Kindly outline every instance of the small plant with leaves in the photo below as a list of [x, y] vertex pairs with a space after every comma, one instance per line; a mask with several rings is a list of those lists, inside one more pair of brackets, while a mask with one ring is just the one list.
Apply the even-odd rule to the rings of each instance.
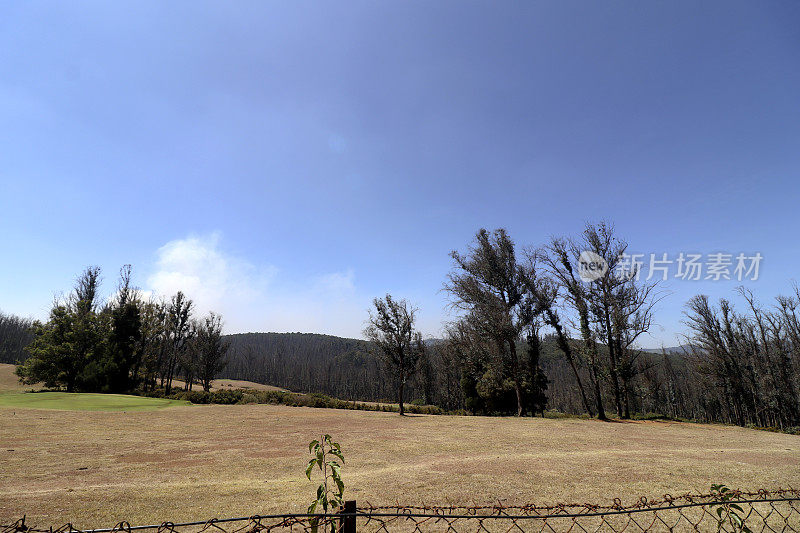
[[[321, 471], [322, 481], [317, 489], [316, 499], [308, 508], [308, 513], [316, 513], [327, 514], [335, 510], [343, 505], [344, 484], [341, 478], [341, 470], [344, 460], [339, 443], [333, 441], [330, 435], [325, 434], [318, 440], [314, 440], [309, 443], [309, 452], [312, 456], [307, 465], [306, 472], [308, 479], [312, 480], [312, 473], [316, 467]], [[313, 517], [310, 521], [312, 533], [317, 533], [320, 522], [320, 517]], [[327, 524], [330, 523], [332, 533], [336, 533], [336, 521], [323, 521], [323, 531], [327, 531]]]
[[718, 527], [717, 532], [753, 533], [744, 523], [745, 517], [743, 508], [739, 505], [735, 503], [729, 503], [735, 498], [735, 493], [726, 486], [722, 484], [712, 484], [711, 489], [712, 493], [715, 497], [716, 503], [712, 504], [711, 509], [717, 514]]

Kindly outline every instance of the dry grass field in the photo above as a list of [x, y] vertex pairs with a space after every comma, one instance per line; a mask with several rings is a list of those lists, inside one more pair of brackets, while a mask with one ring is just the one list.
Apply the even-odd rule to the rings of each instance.
[[608, 502], [614, 497], [632, 498], [706, 490], [713, 481], [744, 489], [800, 486], [800, 437], [731, 427], [655, 422], [602, 423], [598, 421], [431, 416], [400, 417], [392, 413], [316, 409], [261, 405], [176, 407], [146, 412], [66, 411], [0, 408], [0, 523], [27, 514], [31, 523], [55, 526], [69, 521], [80, 527], [108, 526], [125, 519], [134, 524], [265, 513], [271, 511], [303, 511], [315, 488], [303, 475], [308, 442], [322, 431], [332, 433], [341, 443], [348, 461], [343, 472], [348, 497], [375, 503], [535, 502], [546, 503], [559, 501]]

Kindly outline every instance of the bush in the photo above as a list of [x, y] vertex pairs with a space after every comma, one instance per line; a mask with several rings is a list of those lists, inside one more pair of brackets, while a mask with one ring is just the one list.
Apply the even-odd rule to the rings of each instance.
[[241, 404], [257, 404], [259, 403], [259, 399], [256, 395], [249, 392], [243, 394], [241, 400], [238, 402]]
[[[166, 396], [164, 389], [157, 389], [149, 391], [138, 391], [134, 393], [142, 396], [185, 400], [195, 404], [260, 404], [283, 405], [298, 407], [326, 408], [386, 412], [398, 412], [398, 407], [388, 403], [369, 403], [337, 399], [320, 393], [300, 393], [277, 391], [260, 391], [245, 389], [227, 389], [211, 392], [177, 390]], [[415, 414], [428, 414], [432, 415], [445, 414], [445, 411], [437, 406], [411, 403], [407, 405], [407, 412]]]
[[424, 414], [437, 415], [444, 414], [443, 410], [437, 406], [431, 405], [420, 405], [412, 404], [407, 407], [407, 412], [414, 414]]
[[636, 413], [631, 417], [636, 420], [653, 421], [676, 421], [685, 422], [687, 420], [662, 414], [649, 412], [644, 414]]

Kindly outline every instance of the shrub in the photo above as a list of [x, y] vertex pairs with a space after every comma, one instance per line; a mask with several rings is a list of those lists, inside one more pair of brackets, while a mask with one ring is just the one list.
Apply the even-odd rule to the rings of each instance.
[[239, 402], [241, 404], [256, 404], [260, 403], [259, 398], [255, 395], [249, 392], [242, 394], [242, 397]]

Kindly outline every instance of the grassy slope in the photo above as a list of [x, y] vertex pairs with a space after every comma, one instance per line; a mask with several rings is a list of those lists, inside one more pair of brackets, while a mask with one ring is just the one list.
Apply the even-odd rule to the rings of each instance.
[[0, 395], [0, 408], [23, 408], [69, 410], [112, 411], [150, 410], [181, 405], [189, 405], [189, 402], [169, 399], [151, 398], [128, 395], [111, 394], [50, 392], [10, 392]]
[[0, 394], [8, 392], [20, 392], [26, 390], [37, 390], [42, 387], [19, 384], [19, 378], [14, 373], [16, 366], [11, 364], [0, 363]]
[[712, 482], [723, 482], [734, 488], [750, 489], [800, 486], [800, 437], [732, 427], [660, 422], [603, 423], [598, 421], [434, 416], [401, 417], [397, 414], [263, 405], [211, 405], [133, 412], [15, 410], [0, 410], [0, 523], [27, 514], [32, 524], [59, 525], [69, 521], [79, 527], [110, 526], [124, 519], [134, 524], [245, 515], [275, 511], [304, 511], [316, 488], [303, 474], [309, 440], [327, 431], [341, 442], [347, 459], [343, 472], [347, 497], [374, 503], [459, 503], [469, 502], [548, 503], [557, 501], [608, 502], [615, 496], [629, 503], [640, 496], [657, 497], [665, 493], [707, 490]]
[[[39, 409], [117, 411], [149, 410], [181, 405], [189, 405], [189, 402], [166, 399], [150, 398], [127, 395], [53, 392], [40, 392], [32, 393], [24, 391], [36, 390], [41, 387], [20, 384], [14, 372], [15, 366], [8, 364], [0, 364], [0, 408], [11, 408], [15, 409], [28, 408]], [[0, 417], [7, 416], [7, 412], [0, 411]]]

